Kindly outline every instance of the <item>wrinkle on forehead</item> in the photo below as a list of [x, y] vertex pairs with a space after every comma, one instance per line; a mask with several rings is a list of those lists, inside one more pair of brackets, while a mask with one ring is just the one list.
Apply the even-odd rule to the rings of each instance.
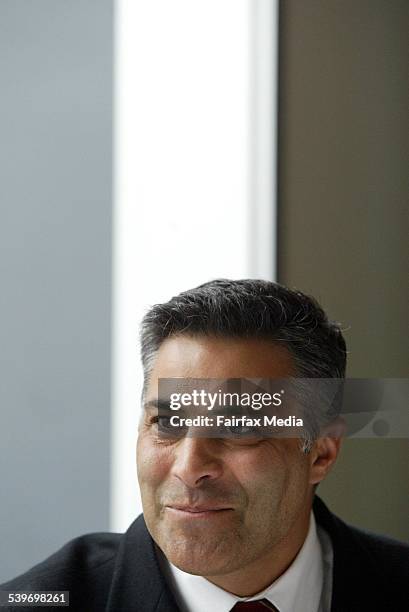
[[192, 336], [181, 335], [168, 338], [162, 343], [154, 362], [150, 378], [151, 382], [155, 384], [158, 378], [171, 378], [175, 377], [196, 378], [284, 378], [295, 375], [295, 366], [293, 358], [289, 350], [280, 344], [266, 340], [254, 338], [224, 338], [205, 336]]

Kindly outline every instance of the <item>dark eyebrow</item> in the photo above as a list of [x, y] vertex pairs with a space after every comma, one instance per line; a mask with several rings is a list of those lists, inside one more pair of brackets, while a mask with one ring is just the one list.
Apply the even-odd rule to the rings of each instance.
[[143, 406], [144, 410], [154, 409], [164, 411], [170, 411], [169, 402], [168, 402], [156, 398], [144, 403]]

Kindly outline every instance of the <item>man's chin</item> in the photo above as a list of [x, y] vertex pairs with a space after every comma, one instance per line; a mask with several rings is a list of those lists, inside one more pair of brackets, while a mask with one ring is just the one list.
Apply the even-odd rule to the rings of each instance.
[[170, 541], [159, 545], [168, 560], [178, 568], [187, 573], [203, 576], [220, 575], [231, 572], [232, 559], [240, 559], [239, 551], [235, 555], [233, 543], [221, 537], [217, 538], [204, 537], [200, 538], [190, 536], [174, 538]]
[[207, 576], [222, 575], [229, 572], [230, 570], [228, 566], [230, 561], [226, 554], [226, 559], [220, 558], [216, 558], [207, 556], [197, 555], [190, 553], [186, 555], [179, 552], [177, 552], [172, 554], [173, 553], [166, 554], [167, 559], [175, 566], [182, 571], [193, 575], [202, 576]]

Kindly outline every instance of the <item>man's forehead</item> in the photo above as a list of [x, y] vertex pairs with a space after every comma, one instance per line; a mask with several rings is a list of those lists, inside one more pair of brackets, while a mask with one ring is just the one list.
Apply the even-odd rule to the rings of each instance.
[[295, 367], [293, 358], [288, 349], [280, 344], [268, 340], [256, 338], [226, 338], [210, 336], [197, 336], [179, 335], [170, 337], [163, 342], [156, 356], [151, 373], [150, 381], [156, 385], [158, 378], [217, 378], [221, 379], [236, 378], [284, 378], [295, 375]]

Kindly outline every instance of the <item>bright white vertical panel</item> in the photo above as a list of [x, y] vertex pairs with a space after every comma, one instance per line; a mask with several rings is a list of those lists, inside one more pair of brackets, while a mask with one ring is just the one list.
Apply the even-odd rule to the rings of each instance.
[[278, 99], [278, 0], [249, 0], [250, 14], [249, 60], [250, 72], [249, 163], [249, 234], [250, 276], [276, 281], [277, 269], [277, 133]]
[[250, 44], [251, 0], [116, 0], [115, 180], [113, 280], [112, 444], [111, 501], [111, 528], [123, 531], [140, 510], [135, 463], [135, 448], [142, 378], [138, 344], [139, 324], [148, 307], [181, 291], [216, 277], [243, 278], [255, 274], [252, 233], [249, 229], [249, 199], [254, 171], [250, 161], [252, 142], [250, 82], [252, 56]]

